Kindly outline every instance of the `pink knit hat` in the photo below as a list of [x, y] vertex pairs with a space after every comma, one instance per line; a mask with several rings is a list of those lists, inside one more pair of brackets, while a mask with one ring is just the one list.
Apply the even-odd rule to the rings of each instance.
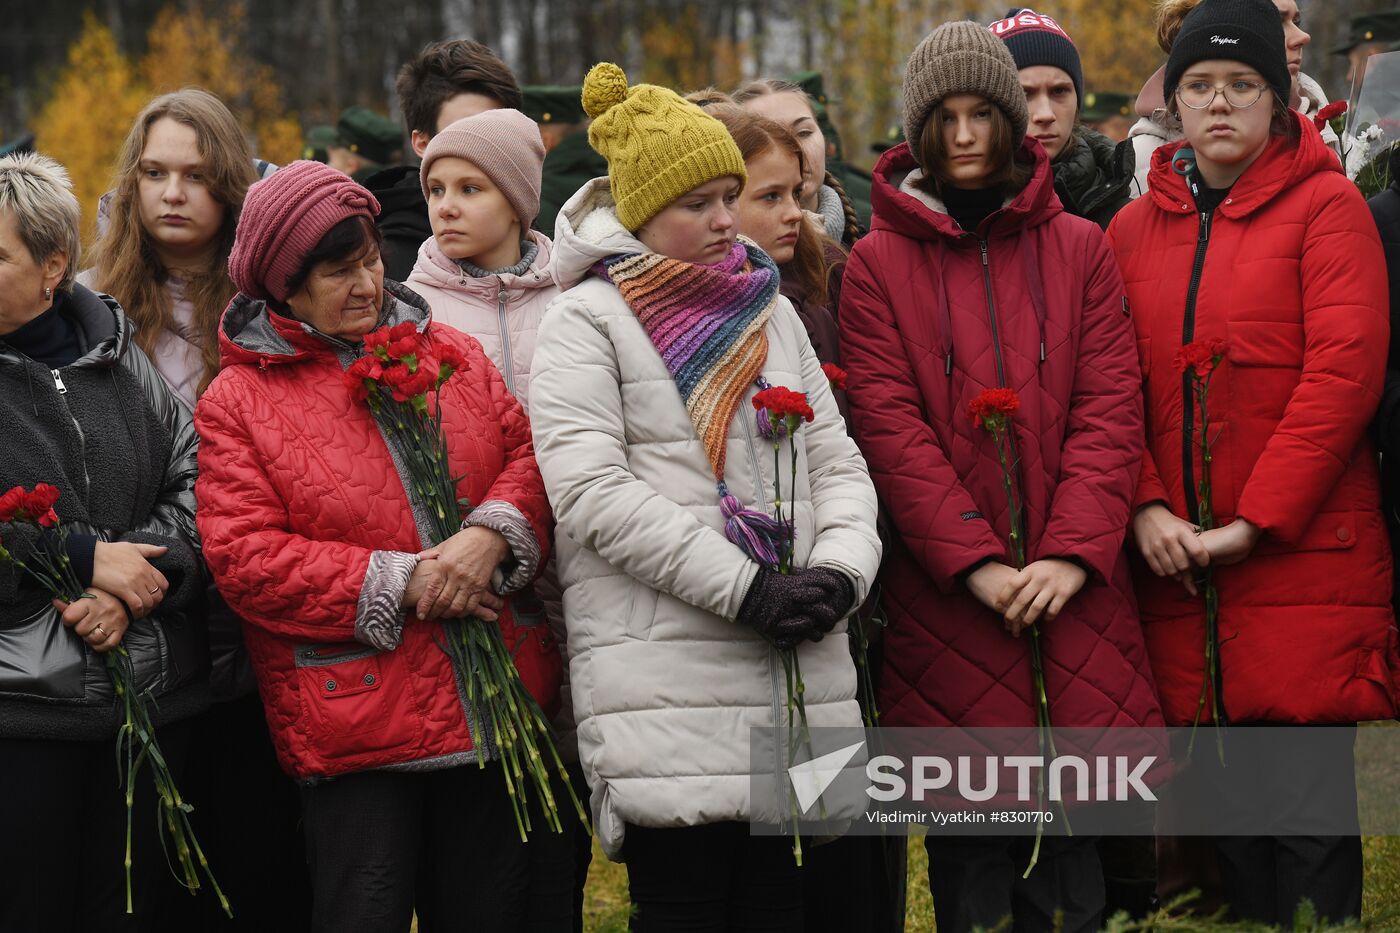
[[425, 198], [429, 197], [427, 181], [432, 164], [440, 157], [458, 157], [472, 162], [497, 186], [520, 218], [523, 236], [539, 212], [544, 147], [538, 125], [526, 115], [515, 109], [493, 109], [454, 122], [432, 139], [422, 157], [420, 176]]
[[289, 292], [286, 284], [331, 227], [348, 218], [362, 216], [373, 221], [381, 206], [370, 192], [345, 175], [318, 161], [294, 161], [249, 188], [239, 217], [234, 245], [229, 258], [229, 276], [239, 291], [251, 297], [285, 302]]

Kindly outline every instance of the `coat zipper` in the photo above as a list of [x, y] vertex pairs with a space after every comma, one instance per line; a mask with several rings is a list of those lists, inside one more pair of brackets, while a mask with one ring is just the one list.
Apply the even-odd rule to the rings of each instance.
[[[1194, 402], [1190, 373], [1182, 373], [1183, 409], [1183, 462], [1185, 494], [1189, 517], [1193, 525], [1199, 523], [1199, 509], [1195, 493], [1194, 464]], [[1212, 211], [1201, 211], [1199, 219], [1198, 236], [1193, 268], [1189, 284], [1183, 322], [1182, 345], [1190, 344], [1194, 339], [1197, 296], [1210, 235]]]
[[[979, 238], [984, 286], [996, 366], [998, 387], [1005, 388], [1007, 385], [992, 283], [989, 266], [988, 244], [986, 239]], [[1019, 489], [1024, 490], [1024, 485], [1021, 480], [1019, 467], [1020, 463], [1014, 431], [1008, 429], [1007, 434], [1009, 450]], [[1024, 506], [1024, 492], [1022, 498]]]
[[504, 376], [508, 389], [512, 395], [516, 395], [513, 367], [513, 357], [506, 315], [507, 293], [505, 287], [501, 286], [498, 295], [497, 309], [498, 313], [498, 324], [502, 345]]
[[[80, 458], [82, 463], [84, 484], [83, 500], [88, 501], [90, 490], [90, 480], [86, 458], [86, 444], [85, 435], [80, 423], [72, 414], [67, 404], [66, 398], [62, 398], [66, 409], [68, 410], [70, 419], [77, 433], [80, 444]], [[68, 391], [62, 379], [60, 369], [52, 369], [51, 373], [57, 394], [61, 397], [65, 397]]]

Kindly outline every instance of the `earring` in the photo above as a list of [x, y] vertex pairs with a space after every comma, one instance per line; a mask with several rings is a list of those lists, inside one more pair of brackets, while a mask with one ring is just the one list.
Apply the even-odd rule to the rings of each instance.
[[52, 288], [47, 286], [44, 289], [44, 294], [45, 300], [50, 300], [52, 296]]

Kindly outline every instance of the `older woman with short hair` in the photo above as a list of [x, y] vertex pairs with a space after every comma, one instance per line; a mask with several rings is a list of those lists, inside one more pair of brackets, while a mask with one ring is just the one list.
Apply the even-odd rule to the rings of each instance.
[[[137, 781], [132, 851], [134, 912], [127, 916], [123, 857], [127, 810], [112, 758], [119, 713], [98, 655], [123, 646], [130, 655], [140, 692], [148, 695], [162, 746], [177, 777], [188, 732], [184, 721], [208, 704], [204, 632], [184, 614], [202, 587], [193, 509], [196, 440], [189, 415], [133, 340], [132, 328], [117, 302], [76, 284], [80, 211], [65, 170], [47, 158], [29, 154], [0, 159], [0, 423], [6, 424], [6, 455], [0, 459], [0, 489], [47, 483], [59, 488], [56, 512], [72, 532], [66, 539], [68, 557], [91, 598], [61, 604], [7, 562], [0, 564], [0, 757], [6, 772], [0, 815], [6, 838], [0, 849], [0, 929], [147, 929], [152, 921], [147, 904], [164, 870], [150, 781]], [[6, 547], [21, 561], [36, 547], [32, 527], [0, 524]]]

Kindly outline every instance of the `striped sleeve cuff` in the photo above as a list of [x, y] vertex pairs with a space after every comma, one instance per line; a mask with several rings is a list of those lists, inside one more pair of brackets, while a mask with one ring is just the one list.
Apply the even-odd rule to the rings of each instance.
[[481, 526], [497, 531], [507, 540], [512, 553], [499, 568], [503, 577], [498, 593], [504, 595], [518, 591], [531, 582], [538, 574], [542, 549], [529, 522], [515, 506], [503, 500], [489, 500], [473, 510], [463, 522], [463, 526]]
[[372, 552], [358, 601], [355, 625], [355, 637], [357, 641], [383, 651], [393, 650], [400, 644], [406, 615], [400, 605], [409, 580], [419, 560], [416, 555], [402, 552], [381, 550]]

